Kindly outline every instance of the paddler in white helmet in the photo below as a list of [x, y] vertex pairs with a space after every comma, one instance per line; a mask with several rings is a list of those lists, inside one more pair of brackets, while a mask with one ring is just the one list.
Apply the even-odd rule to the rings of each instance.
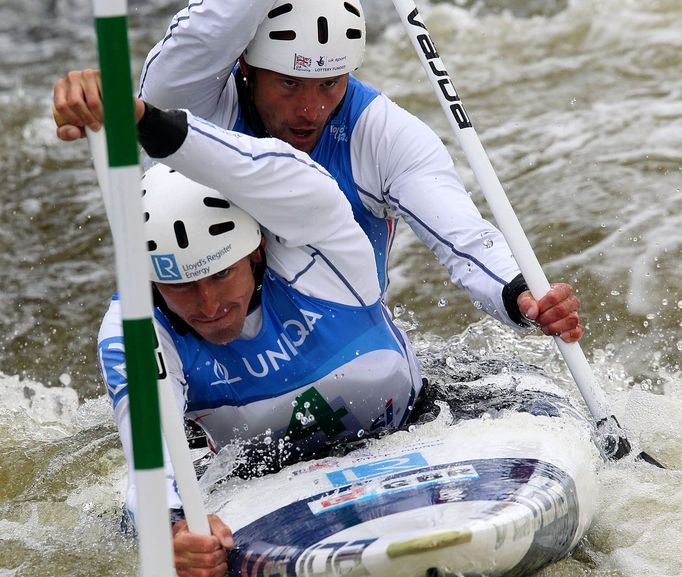
[[[205, 432], [209, 447], [216, 452], [229, 443], [260, 441], [258, 459], [263, 473], [363, 436], [405, 427], [422, 385], [418, 363], [406, 335], [393, 323], [383, 301], [374, 269], [374, 252], [334, 179], [305, 154], [276, 139], [258, 139], [220, 129], [181, 111], [164, 112], [138, 103], [140, 142], [151, 157], [162, 160], [146, 172], [142, 182], [145, 217], [144, 231], [155, 298], [155, 313], [169, 380], [181, 412]], [[126, 506], [134, 522], [137, 507], [120, 305], [115, 296], [102, 322], [98, 339], [98, 356], [129, 466]], [[226, 574], [226, 550], [233, 546], [229, 528], [215, 516], [210, 516], [211, 536], [191, 535], [181, 514], [182, 505], [171, 470], [167, 471], [167, 497], [174, 514], [173, 539], [178, 576]]]
[[[143, 67], [140, 84], [142, 98], [160, 108], [184, 108], [220, 126], [257, 137], [274, 136], [307, 153], [333, 175], [352, 206], [354, 216], [370, 240], [374, 250], [377, 276], [384, 298], [388, 285], [388, 261], [398, 222], [402, 218], [448, 270], [452, 282], [463, 287], [474, 304], [503, 323], [522, 329], [532, 321], [547, 335], [559, 335], [567, 342], [577, 341], [584, 333], [578, 313], [580, 303], [570, 284], [558, 283], [538, 303], [531, 295], [503, 236], [493, 225], [482, 218], [456, 172], [448, 151], [433, 131], [386, 96], [350, 74], [362, 64], [366, 43], [365, 19], [360, 0], [284, 0], [257, 2], [246, 0], [205, 0], [191, 3], [174, 17], [164, 37], [150, 52]], [[97, 72], [73, 72], [55, 84], [54, 105], [62, 118], [57, 134], [66, 141], [81, 137], [84, 124], [96, 129], [101, 125], [101, 111], [87, 107], [100, 88]]]

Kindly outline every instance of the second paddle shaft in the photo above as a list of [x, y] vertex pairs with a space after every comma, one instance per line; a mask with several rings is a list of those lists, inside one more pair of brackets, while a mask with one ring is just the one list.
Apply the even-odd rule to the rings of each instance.
[[[550, 285], [509, 201], [465, 110], [462, 102], [452, 82], [413, 0], [392, 0], [432, 84], [442, 107], [478, 182], [499, 227], [509, 245], [532, 294], [538, 300], [549, 292]], [[595, 421], [599, 422], [609, 418], [606, 400], [603, 392], [597, 385], [591, 369], [579, 344], [566, 342], [555, 336], [559, 349]]]

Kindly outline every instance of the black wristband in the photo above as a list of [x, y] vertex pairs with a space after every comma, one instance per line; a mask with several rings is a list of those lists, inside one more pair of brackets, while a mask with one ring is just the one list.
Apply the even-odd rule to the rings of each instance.
[[144, 149], [150, 157], [159, 159], [169, 156], [177, 151], [185, 140], [188, 132], [188, 125], [186, 112], [178, 110], [163, 111], [145, 102], [145, 113], [137, 125], [138, 139]]
[[518, 274], [514, 279], [504, 286], [502, 293], [502, 296], [506, 311], [511, 319], [517, 324], [524, 327], [530, 326], [529, 322], [520, 312], [517, 301], [519, 295], [529, 289], [522, 274]]

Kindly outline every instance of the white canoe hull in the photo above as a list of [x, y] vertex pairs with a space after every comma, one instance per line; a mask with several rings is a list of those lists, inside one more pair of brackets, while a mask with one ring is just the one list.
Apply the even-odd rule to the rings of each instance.
[[584, 421], [570, 417], [541, 417], [520, 413], [497, 419], [473, 419], [449, 427], [438, 421], [421, 426], [416, 432], [398, 432], [343, 457], [298, 464], [273, 475], [247, 481], [231, 480], [228, 501], [219, 514], [233, 528], [237, 548], [230, 557], [230, 574], [253, 577], [334, 576], [419, 577], [423, 575], [527, 575], [568, 555], [589, 528], [596, 505], [595, 468], [599, 459]]

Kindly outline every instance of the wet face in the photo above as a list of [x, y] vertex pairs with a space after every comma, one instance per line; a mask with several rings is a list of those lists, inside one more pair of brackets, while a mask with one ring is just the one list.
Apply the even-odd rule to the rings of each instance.
[[242, 60], [242, 68], [252, 87], [252, 96], [254, 104], [268, 133], [272, 136], [280, 139], [305, 152], [312, 151], [329, 119], [345, 95], [348, 84], [348, 74], [326, 78], [298, 78], [263, 69], [249, 68]]
[[211, 276], [192, 282], [172, 284], [156, 283], [157, 287], [169, 308], [196, 331], [201, 337], [214, 344], [226, 344], [238, 338], [242, 331], [248, 311], [248, 307], [255, 288], [253, 265], [261, 260], [261, 252], [255, 252], [241, 259], [232, 266]]

